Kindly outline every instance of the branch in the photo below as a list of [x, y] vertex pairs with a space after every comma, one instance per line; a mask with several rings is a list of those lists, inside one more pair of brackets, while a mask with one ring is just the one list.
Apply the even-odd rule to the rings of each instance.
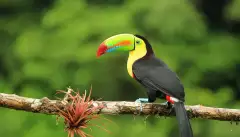
[[[59, 110], [55, 108], [57, 107], [56, 106], [61, 109], [64, 109], [64, 105], [65, 106], [63, 102], [58, 100], [49, 100], [49, 99], [45, 97], [41, 99], [37, 99], [18, 96], [14, 94], [8, 94], [0, 93], [0, 107], [11, 108], [11, 109], [20, 110], [37, 113], [47, 114], [54, 115], [58, 114]], [[140, 110], [140, 103], [121, 101], [94, 101], [93, 105], [98, 106], [103, 105], [104, 107], [96, 112], [97, 113], [106, 114], [110, 114], [114, 115], [119, 114], [132, 114], [149, 115], [172, 116], [176, 115], [175, 114], [173, 110], [169, 115], [170, 111], [163, 105], [154, 103], [150, 103], [142, 104], [143, 106], [143, 110], [142, 112], [138, 111]], [[197, 105], [193, 106], [185, 106], [190, 118], [197, 118], [217, 120], [224, 121], [240, 121], [240, 110], [236, 109], [219, 108], [200, 106], [202, 105]]]

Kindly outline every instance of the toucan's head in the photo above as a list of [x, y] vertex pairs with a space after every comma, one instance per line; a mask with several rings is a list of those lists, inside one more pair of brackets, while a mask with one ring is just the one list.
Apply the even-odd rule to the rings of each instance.
[[151, 46], [147, 40], [143, 37], [139, 35], [127, 34], [117, 34], [119, 35], [115, 35], [103, 41], [100, 45], [97, 51], [97, 57], [99, 57], [104, 54], [106, 53], [120, 51], [124, 51], [137, 52], [143, 54], [143, 56], [150, 54], [154, 54], [153, 53]]

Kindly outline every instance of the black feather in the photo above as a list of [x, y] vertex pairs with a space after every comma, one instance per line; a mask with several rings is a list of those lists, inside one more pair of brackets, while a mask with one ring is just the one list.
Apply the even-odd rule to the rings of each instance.
[[193, 137], [193, 134], [191, 124], [190, 124], [188, 116], [184, 106], [183, 102], [176, 102], [174, 105], [174, 110], [175, 108], [176, 115], [178, 122], [180, 132], [180, 136], [183, 137]]

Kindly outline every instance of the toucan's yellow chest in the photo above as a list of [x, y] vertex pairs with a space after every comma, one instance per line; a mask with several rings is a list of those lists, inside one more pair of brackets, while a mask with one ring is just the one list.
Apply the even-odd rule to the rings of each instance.
[[132, 68], [135, 61], [136, 61], [141, 58], [145, 56], [147, 52], [146, 47], [145, 45], [140, 45], [136, 47], [135, 46], [135, 50], [129, 52], [129, 55], [127, 63], [127, 70], [129, 75], [133, 78], [134, 78], [133, 72], [133, 68]]
[[138, 58], [137, 59], [135, 55], [134, 57], [132, 51], [130, 51], [127, 63], [127, 70], [129, 75], [133, 78], [134, 77], [132, 68], [134, 63]]

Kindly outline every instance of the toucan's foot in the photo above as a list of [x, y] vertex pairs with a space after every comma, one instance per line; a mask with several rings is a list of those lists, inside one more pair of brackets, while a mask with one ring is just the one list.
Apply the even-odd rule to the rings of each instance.
[[148, 103], [148, 101], [149, 103], [148, 98], [140, 98], [138, 99], [134, 102], [140, 103], [140, 109], [141, 113], [143, 108], [142, 107], [142, 103]]
[[166, 109], [169, 109], [169, 111], [168, 115], [170, 115], [173, 109], [173, 105], [169, 102], [168, 101], [160, 104], [167, 106], [166, 107]]
[[135, 101], [135, 102], [142, 103], [148, 103], [148, 98], [140, 98]]
[[167, 106], [165, 107], [168, 109], [174, 108], [173, 107], [173, 106], [170, 102], [166, 101], [166, 102], [160, 104]]

